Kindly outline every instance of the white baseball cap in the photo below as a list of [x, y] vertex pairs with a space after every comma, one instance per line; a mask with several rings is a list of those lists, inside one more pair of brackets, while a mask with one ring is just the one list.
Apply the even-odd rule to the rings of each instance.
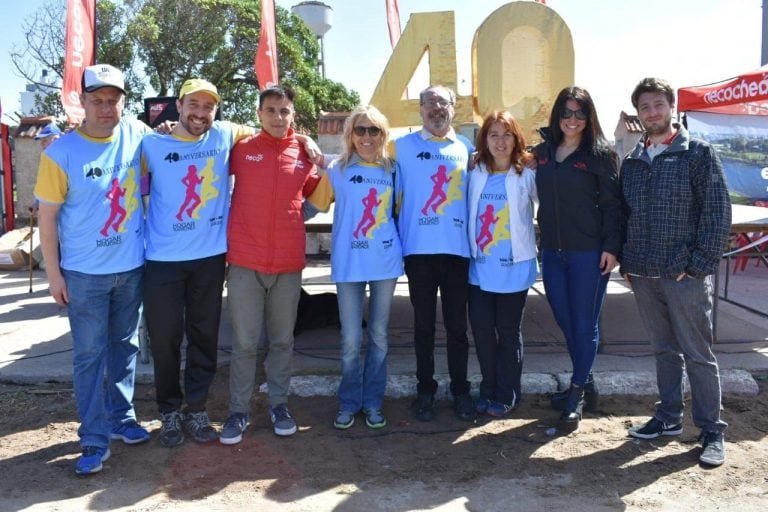
[[122, 72], [113, 66], [106, 64], [97, 64], [86, 68], [83, 74], [82, 83], [82, 88], [84, 92], [93, 92], [104, 87], [113, 87], [118, 89], [126, 95], [124, 79]]

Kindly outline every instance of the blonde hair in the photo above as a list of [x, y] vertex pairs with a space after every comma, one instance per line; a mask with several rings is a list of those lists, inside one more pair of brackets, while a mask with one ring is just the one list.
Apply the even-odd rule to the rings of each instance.
[[361, 119], [366, 119], [381, 130], [381, 135], [383, 142], [377, 159], [383, 166], [387, 172], [391, 172], [392, 168], [392, 162], [387, 153], [387, 142], [389, 138], [389, 124], [387, 118], [375, 107], [371, 105], [357, 107], [345, 121], [342, 135], [343, 147], [342, 153], [339, 157], [340, 166], [342, 171], [348, 166], [352, 158], [356, 153], [352, 137], [354, 128]]

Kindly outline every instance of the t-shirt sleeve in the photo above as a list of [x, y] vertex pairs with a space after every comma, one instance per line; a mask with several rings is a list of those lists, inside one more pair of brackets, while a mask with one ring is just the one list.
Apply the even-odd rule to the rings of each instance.
[[233, 141], [233, 145], [243, 139], [247, 137], [256, 133], [256, 130], [253, 128], [245, 125], [237, 124], [232, 123]]
[[49, 156], [44, 152], [39, 163], [37, 180], [34, 192], [35, 197], [42, 202], [54, 204], [64, 204], [68, 190], [68, 179], [63, 169]]
[[149, 195], [150, 191], [150, 180], [151, 178], [147, 161], [146, 155], [142, 152], [141, 159], [140, 189], [141, 196]]
[[307, 201], [320, 211], [327, 212], [329, 209], [331, 204], [334, 200], [334, 193], [330, 178], [327, 172], [321, 176], [321, 177], [319, 182], [310, 196], [307, 197]]

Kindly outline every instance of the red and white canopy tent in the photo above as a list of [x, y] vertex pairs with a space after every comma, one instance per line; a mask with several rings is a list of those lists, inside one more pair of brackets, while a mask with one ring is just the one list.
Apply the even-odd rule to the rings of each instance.
[[768, 66], [713, 84], [679, 88], [678, 93], [677, 112], [686, 114], [686, 123], [691, 134], [711, 142], [720, 155], [734, 202], [744, 204], [768, 205], [768, 160], [765, 156], [768, 152]]
[[700, 111], [736, 115], [768, 115], [768, 65], [757, 70], [713, 84], [701, 86], [686, 87], [678, 89], [678, 99], [677, 103], [679, 112]]
[[[768, 163], [764, 156], [768, 151], [768, 79], [768, 65], [757, 70], [713, 84], [678, 89], [678, 113], [685, 113], [689, 131], [695, 136], [709, 140], [720, 154], [729, 188], [734, 203], [733, 220], [735, 231], [739, 233], [739, 247], [725, 255], [732, 256], [754, 248], [757, 255], [768, 265], [768, 259], [762, 246], [768, 239], [764, 231], [768, 217], [762, 213], [764, 209], [755, 206], [768, 206]], [[747, 259], [743, 257], [740, 265], [743, 270]], [[766, 313], [748, 308], [761, 314]]]

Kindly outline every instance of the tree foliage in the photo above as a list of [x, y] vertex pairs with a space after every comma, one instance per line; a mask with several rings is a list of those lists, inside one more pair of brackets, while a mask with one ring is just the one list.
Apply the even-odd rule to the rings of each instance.
[[[22, 28], [24, 35], [24, 42], [13, 45], [11, 53], [11, 60], [18, 73], [31, 83], [45, 88], [48, 84], [41, 82], [42, 71], [47, 70], [59, 79], [59, 83], [63, 78], [65, 33], [65, 0], [50, 0], [22, 22]], [[136, 110], [144, 91], [144, 84], [140, 76], [134, 72], [135, 53], [126, 22], [128, 15], [125, 6], [113, 0], [97, 0], [96, 5], [96, 29], [98, 36], [96, 52], [97, 62], [108, 62], [126, 71], [126, 88], [128, 92], [128, 102]], [[38, 100], [35, 112], [42, 115], [62, 115], [63, 111], [58, 96], [57, 90]]]
[[[174, 95], [186, 78], [197, 77], [204, 78], [217, 85], [221, 96], [223, 113], [227, 119], [246, 124], [258, 124], [257, 115], [259, 84], [254, 72], [253, 63], [260, 35], [260, 0], [99, 0], [97, 4], [98, 62], [108, 62], [130, 72], [129, 86], [134, 104], [144, 91], [143, 83], [147, 83], [161, 96]], [[280, 83], [296, 91], [297, 129], [314, 135], [320, 111], [343, 111], [353, 109], [359, 102], [359, 94], [346, 89], [342, 84], [323, 78], [318, 71], [319, 45], [314, 35], [299, 18], [283, 8], [277, 7], [276, 12]], [[14, 63], [24, 77], [33, 82], [38, 69], [49, 67], [61, 76], [63, 67], [64, 31], [64, 0], [51, 0], [23, 24], [27, 44], [12, 55]]]

